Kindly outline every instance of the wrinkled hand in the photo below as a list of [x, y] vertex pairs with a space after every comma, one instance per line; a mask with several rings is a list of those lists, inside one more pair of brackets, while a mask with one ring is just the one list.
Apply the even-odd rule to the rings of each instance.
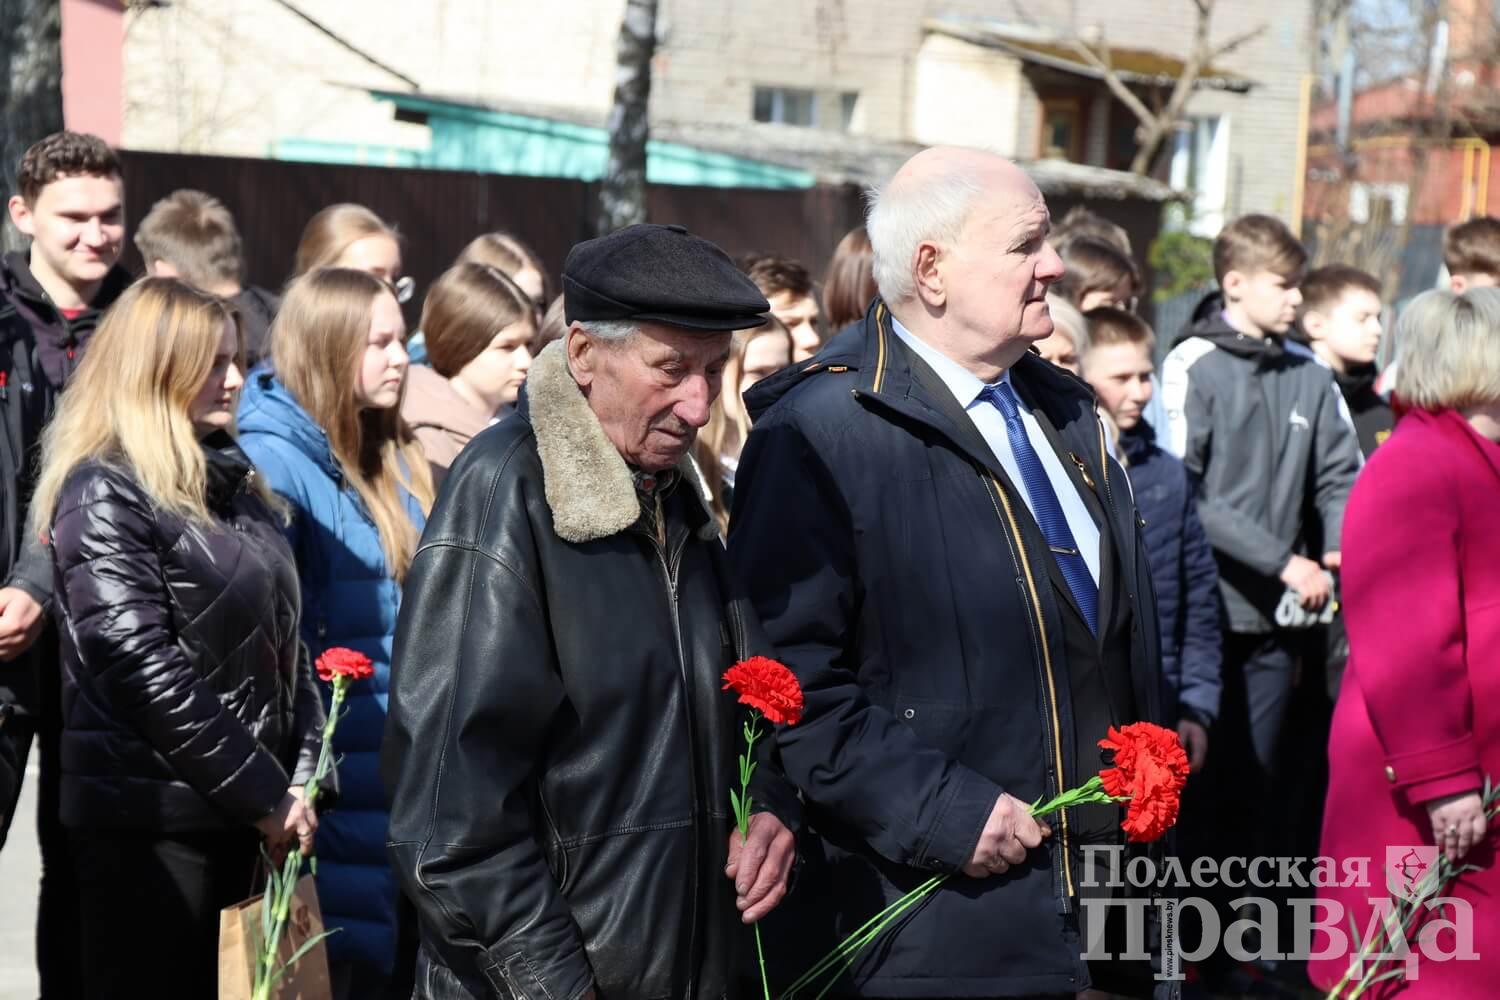
[[972, 878], [983, 878], [1004, 873], [1012, 866], [1024, 862], [1027, 849], [1038, 847], [1043, 839], [1051, 834], [1050, 826], [1030, 816], [1027, 804], [1003, 792], [998, 798], [984, 827], [970, 861], [960, 870]]
[[318, 818], [315, 806], [307, 802], [304, 785], [290, 786], [288, 792], [303, 806], [296, 829], [297, 837], [303, 855], [307, 856], [312, 853], [315, 834], [318, 828]]
[[10, 660], [23, 653], [36, 641], [44, 626], [45, 620], [41, 606], [25, 591], [14, 587], [0, 588], [0, 660]]
[[1330, 596], [1328, 580], [1324, 574], [1323, 569], [1317, 562], [1300, 555], [1293, 555], [1280, 575], [1281, 581], [1299, 593], [1303, 607], [1310, 610], [1321, 609]]
[[1488, 827], [1479, 792], [1467, 792], [1430, 801], [1425, 804], [1431, 821], [1435, 843], [1450, 861], [1455, 863], [1463, 858], [1474, 846], [1483, 841]]
[[[265, 841], [273, 862], [279, 865], [286, 851], [294, 841], [299, 844], [302, 854], [307, 855], [312, 851], [311, 831], [303, 838], [304, 831], [309, 831], [308, 811], [301, 799], [302, 788], [289, 789], [272, 812], [257, 822], [256, 826]], [[315, 829], [316, 823], [314, 818], [311, 829]]]
[[771, 912], [786, 895], [788, 876], [795, 857], [795, 837], [779, 819], [770, 813], [762, 812], [750, 816], [746, 839], [742, 842], [738, 830], [731, 831], [726, 876], [736, 882], [737, 906], [745, 924], [753, 924]]
[[1208, 734], [1206, 728], [1199, 723], [1188, 719], [1181, 719], [1177, 725], [1177, 734], [1188, 756], [1191, 774], [1200, 771], [1205, 761], [1208, 745]]

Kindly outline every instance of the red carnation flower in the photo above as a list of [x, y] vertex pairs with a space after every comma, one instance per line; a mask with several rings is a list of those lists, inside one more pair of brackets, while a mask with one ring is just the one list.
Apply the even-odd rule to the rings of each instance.
[[318, 677], [325, 682], [331, 682], [340, 677], [345, 677], [352, 681], [370, 678], [374, 672], [372, 662], [368, 656], [346, 647], [333, 647], [324, 651], [317, 659], [315, 664]]
[[760, 655], [733, 664], [724, 675], [724, 690], [733, 689], [739, 696], [738, 701], [760, 712], [773, 724], [794, 725], [800, 720], [804, 708], [803, 693], [795, 676], [786, 666], [775, 660]]
[[1127, 813], [1122, 826], [1131, 842], [1147, 842], [1160, 838], [1177, 820], [1181, 793], [1189, 772], [1188, 758], [1174, 731], [1142, 721], [1119, 728], [1111, 727], [1106, 738], [1098, 742], [1101, 748], [1113, 752], [1113, 766], [1099, 773], [1105, 791], [1111, 796], [1128, 798]]

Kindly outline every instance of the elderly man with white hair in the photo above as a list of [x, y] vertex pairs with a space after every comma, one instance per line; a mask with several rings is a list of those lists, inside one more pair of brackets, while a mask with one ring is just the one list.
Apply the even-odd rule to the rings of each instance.
[[778, 735], [781, 760], [805, 802], [804, 868], [795, 891], [770, 924], [773, 955], [814, 954], [935, 872], [953, 877], [855, 960], [836, 993], [865, 997], [1071, 996], [1093, 987], [1130, 995], [1153, 992], [1151, 964], [1091, 961], [1089, 956], [1123, 952], [1102, 916], [1125, 908], [1094, 905], [1109, 888], [1087, 885], [1083, 847], [1123, 845], [1118, 806], [1084, 807], [1038, 823], [1026, 804], [1083, 784], [1104, 765], [1097, 744], [1110, 725], [1160, 720], [1159, 651], [1147, 565], [1126, 476], [1110, 457], [1090, 390], [1031, 350], [1054, 330], [1045, 295], [1064, 267], [1048, 241], [1049, 209], [1026, 173], [997, 155], [940, 146], [915, 155], [872, 200], [867, 222], [880, 294], [862, 322], [837, 335], [816, 357], [759, 383], [746, 398], [756, 420], [739, 468], [730, 540], [731, 562], [774, 643], [807, 692], [804, 720]]

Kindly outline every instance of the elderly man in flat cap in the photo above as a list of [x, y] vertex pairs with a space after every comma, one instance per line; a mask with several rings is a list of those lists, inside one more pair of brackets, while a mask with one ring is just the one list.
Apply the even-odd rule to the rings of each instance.
[[383, 771], [392, 804], [389, 853], [422, 925], [416, 997], [524, 1000], [720, 998], [732, 991], [739, 939], [782, 899], [792, 858], [796, 797], [767, 758], [758, 770], [748, 842], [742, 847], [728, 808], [741, 726], [732, 695], [721, 690], [721, 674], [737, 659], [769, 651], [747, 609], [731, 598], [722, 546], [689, 450], [718, 393], [733, 330], [762, 325], [769, 304], [719, 248], [675, 226], [638, 225], [576, 246], [566, 260], [563, 281], [568, 332], [535, 359], [517, 412], [474, 439], [451, 468], [407, 578], [395, 650]]

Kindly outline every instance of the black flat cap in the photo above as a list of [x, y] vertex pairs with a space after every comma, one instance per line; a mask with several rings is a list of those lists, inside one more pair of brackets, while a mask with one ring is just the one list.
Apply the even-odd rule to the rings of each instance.
[[641, 321], [701, 331], [730, 331], [763, 325], [770, 307], [764, 296], [719, 247], [676, 225], [637, 224], [574, 246], [565, 260], [562, 279], [566, 321]]

